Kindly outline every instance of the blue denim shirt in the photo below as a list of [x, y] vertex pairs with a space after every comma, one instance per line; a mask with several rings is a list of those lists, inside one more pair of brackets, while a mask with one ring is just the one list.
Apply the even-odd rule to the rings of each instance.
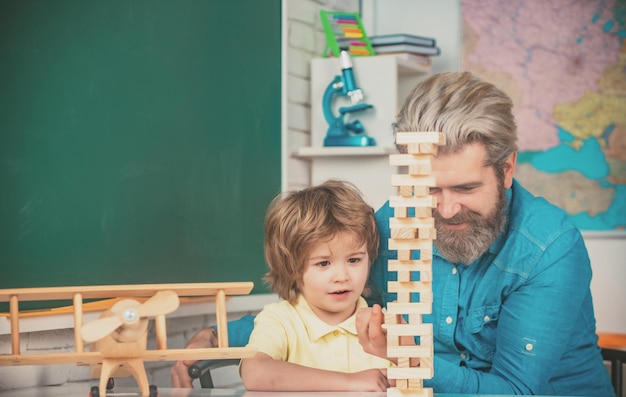
[[[507, 192], [510, 218], [506, 229], [485, 254], [469, 266], [451, 263], [434, 250], [432, 283], [434, 300], [432, 314], [424, 316], [424, 322], [433, 323], [434, 341], [434, 378], [424, 383], [439, 393], [527, 394], [586, 396], [615, 396], [598, 347], [590, 286], [591, 266], [582, 236], [564, 212], [541, 198], [536, 198], [515, 181]], [[380, 254], [372, 268], [372, 280], [378, 292], [369, 303], [393, 301], [396, 297], [386, 292], [387, 281], [395, 278], [395, 273], [386, 272], [387, 259], [395, 258], [396, 251], [388, 251], [389, 217], [394, 215], [387, 202], [376, 214], [381, 236]]]
[[[432, 288], [434, 300], [432, 314], [424, 317], [424, 321], [433, 323], [434, 337], [434, 377], [424, 383], [438, 393], [526, 394], [611, 397], [615, 395], [597, 344], [594, 314], [590, 290], [591, 266], [582, 236], [564, 212], [541, 198], [536, 198], [515, 181], [507, 192], [510, 218], [505, 232], [493, 243], [488, 252], [469, 266], [451, 264], [434, 249]], [[372, 265], [371, 282], [374, 292], [368, 299], [369, 304], [393, 301], [396, 297], [386, 292], [387, 281], [395, 278], [395, 273], [386, 272], [387, 259], [395, 258], [396, 252], [388, 250], [389, 218], [393, 213], [387, 202], [376, 214], [381, 236], [379, 256]], [[244, 346], [252, 328], [251, 317], [229, 323], [230, 346]]]

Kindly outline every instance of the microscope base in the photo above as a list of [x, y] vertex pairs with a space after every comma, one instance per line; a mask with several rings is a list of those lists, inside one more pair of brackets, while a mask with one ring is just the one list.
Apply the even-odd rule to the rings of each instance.
[[376, 142], [374, 138], [367, 136], [326, 136], [324, 140], [324, 146], [360, 146], [364, 147], [369, 146], [375, 146]]

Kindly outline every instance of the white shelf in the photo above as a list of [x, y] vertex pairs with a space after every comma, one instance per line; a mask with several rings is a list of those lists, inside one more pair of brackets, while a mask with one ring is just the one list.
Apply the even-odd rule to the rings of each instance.
[[354, 157], [363, 156], [387, 156], [397, 152], [395, 148], [373, 146], [368, 147], [302, 147], [294, 152], [293, 156], [299, 158], [335, 157], [356, 156]]
[[[397, 152], [394, 143], [392, 125], [398, 112], [406, 97], [416, 84], [430, 74], [430, 65], [408, 60], [404, 54], [367, 57], [356, 57], [352, 59], [357, 86], [363, 90], [365, 103], [372, 105], [370, 109], [350, 116], [349, 121], [357, 120], [364, 126], [364, 134], [375, 139], [377, 146], [367, 147], [346, 146], [326, 147], [323, 144], [328, 128], [328, 124], [324, 116], [322, 104], [326, 88], [341, 71], [341, 66], [337, 58], [316, 58], [311, 61], [311, 141], [308, 147], [294, 148], [293, 156], [311, 162], [311, 183], [317, 184], [329, 179], [342, 179], [354, 183], [362, 192], [366, 200], [376, 210], [392, 195], [398, 192], [391, 184], [390, 177], [395, 171], [389, 162], [389, 155]], [[333, 113], [337, 114], [338, 108], [350, 104], [350, 100], [345, 96], [335, 96], [332, 103]]]

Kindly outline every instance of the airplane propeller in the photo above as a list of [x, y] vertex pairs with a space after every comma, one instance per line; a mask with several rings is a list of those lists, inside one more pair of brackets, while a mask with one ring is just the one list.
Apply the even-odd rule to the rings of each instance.
[[120, 342], [128, 342], [136, 340], [138, 336], [142, 334], [147, 327], [148, 323], [148, 317], [167, 314], [177, 309], [179, 305], [178, 295], [172, 291], [160, 291], [142, 304], [135, 300], [131, 299], [127, 299], [121, 300], [112, 306], [110, 310], [104, 313], [102, 317], [83, 326], [80, 331], [83, 340], [89, 343], [97, 341], [115, 332], [114, 337]]

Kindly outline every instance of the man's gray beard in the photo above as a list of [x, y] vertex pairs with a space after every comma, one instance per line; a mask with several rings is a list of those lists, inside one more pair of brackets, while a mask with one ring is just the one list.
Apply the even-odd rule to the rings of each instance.
[[[499, 235], [503, 231], [507, 221], [507, 212], [506, 199], [502, 188], [495, 209], [484, 218], [477, 213], [463, 208], [462, 212], [447, 220], [442, 218], [437, 211], [433, 211], [437, 233], [437, 237], [434, 241], [434, 245], [446, 259], [455, 264], [462, 263], [468, 265], [484, 254]], [[465, 223], [466, 221], [469, 226], [461, 230], [451, 230], [442, 226], [442, 223]]]

